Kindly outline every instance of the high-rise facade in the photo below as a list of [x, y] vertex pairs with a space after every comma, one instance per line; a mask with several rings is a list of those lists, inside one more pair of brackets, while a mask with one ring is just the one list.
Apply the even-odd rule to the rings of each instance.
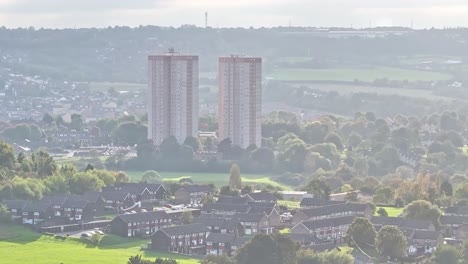
[[250, 145], [254, 144], [259, 148], [261, 145], [261, 120], [262, 98], [262, 58], [237, 56], [219, 57], [218, 92], [218, 109], [219, 131], [219, 140], [229, 138], [233, 144], [246, 148]]
[[156, 145], [160, 145], [164, 139], [170, 136], [174, 136], [181, 145], [189, 135], [197, 138], [198, 128], [198, 56], [190, 56], [180, 55], [172, 51], [164, 55], [152, 55], [148, 57], [148, 63], [149, 75], [148, 84], [149, 88], [148, 109], [148, 137]]

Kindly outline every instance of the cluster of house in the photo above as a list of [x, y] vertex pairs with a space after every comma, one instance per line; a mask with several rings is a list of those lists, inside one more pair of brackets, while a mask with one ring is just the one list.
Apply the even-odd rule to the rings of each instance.
[[121, 213], [133, 209], [137, 207], [141, 209], [145, 207], [152, 210], [152, 205], [166, 199], [166, 191], [161, 184], [131, 183], [123, 183], [118, 185], [110, 187], [106, 187], [100, 192], [89, 192], [82, 195], [58, 194], [47, 196], [38, 201], [10, 200], [5, 200], [1, 202], [7, 207], [14, 221], [20, 223], [33, 225], [42, 228], [86, 223], [95, 221], [98, 216]]

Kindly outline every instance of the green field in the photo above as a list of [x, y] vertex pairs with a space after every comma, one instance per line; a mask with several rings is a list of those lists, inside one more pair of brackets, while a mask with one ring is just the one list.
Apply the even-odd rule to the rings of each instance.
[[[28, 263], [41, 264], [62, 263], [66, 264], [83, 263], [96, 264], [94, 263], [124, 264], [130, 256], [139, 254], [151, 259], [159, 258], [171, 258], [176, 259], [182, 264], [192, 264], [199, 263], [198, 259], [191, 258], [179, 255], [159, 252], [146, 252], [140, 250], [140, 246], [146, 242], [142, 240], [133, 240], [112, 236], [105, 236], [102, 241], [102, 246], [97, 247], [80, 242], [78, 239], [70, 238], [63, 240], [57, 239], [52, 236], [41, 235], [33, 232], [23, 227], [10, 225], [8, 226], [0, 225], [0, 253], [1, 259], [0, 263], [5, 264]], [[4, 236], [3, 230], [10, 230], [8, 235]]]
[[[159, 172], [160, 176], [162, 177], [163, 181], [178, 181], [183, 178], [191, 178], [195, 183], [202, 184], [209, 184], [211, 183], [219, 187], [227, 185], [229, 181], [229, 173], [190, 173], [168, 172]], [[290, 187], [279, 183], [272, 180], [269, 175], [253, 174], [241, 174], [243, 183], [245, 184], [254, 185], [258, 184], [261, 185], [269, 185], [287, 190], [291, 189]], [[144, 171], [126, 171], [132, 181], [139, 181]]]
[[448, 80], [452, 78], [452, 75], [442, 73], [398, 68], [384, 67], [370, 67], [366, 68], [339, 68], [317, 69], [295, 68], [284, 68], [275, 70], [271, 75], [272, 78], [276, 80], [289, 81], [346, 81], [348, 82], [356, 80], [371, 82], [377, 79], [381, 79], [386, 78], [390, 80], [426, 81], [439, 80]]
[[278, 203], [278, 205], [283, 205], [287, 207], [289, 209], [295, 209], [300, 208], [300, 201], [293, 201], [283, 200], [279, 200]]
[[386, 207], [377, 207], [375, 213], [376, 216], [378, 216], [377, 211], [380, 208], [384, 208], [387, 212], [389, 217], [396, 217], [400, 216], [403, 212], [404, 208]]
[[91, 82], [89, 85], [90, 89], [96, 91], [100, 91], [104, 92], [108, 91], [111, 87], [115, 89], [117, 91], [123, 91], [142, 90], [148, 87], [144, 84], [134, 83], [124, 83], [104, 82]]

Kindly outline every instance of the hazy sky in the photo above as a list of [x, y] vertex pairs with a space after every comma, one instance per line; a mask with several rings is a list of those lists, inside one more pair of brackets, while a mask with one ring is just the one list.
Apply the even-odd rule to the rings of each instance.
[[179, 26], [185, 24], [204, 25], [204, 12], [209, 11], [209, 24], [214, 27], [285, 26], [290, 23], [295, 26], [344, 26], [367, 27], [371, 22], [373, 26], [410, 26], [412, 21], [415, 27], [446, 27], [463, 26], [468, 27], [468, 0], [0, 0], [0, 24], [9, 27], [24, 27], [29, 26], [55, 28], [74, 27], [100, 27], [118, 25], [138, 26], [143, 25]]

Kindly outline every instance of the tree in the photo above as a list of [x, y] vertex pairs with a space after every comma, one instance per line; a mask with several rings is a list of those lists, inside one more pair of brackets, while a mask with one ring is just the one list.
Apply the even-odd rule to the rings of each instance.
[[150, 171], [145, 171], [143, 174], [140, 182], [147, 183], [159, 183], [161, 182], [161, 178], [158, 172], [153, 170], [148, 170]]
[[377, 214], [380, 216], [388, 217], [388, 213], [387, 212], [384, 208], [380, 207], [377, 211]]
[[455, 195], [457, 198], [464, 199], [468, 199], [468, 182], [460, 183], [456, 190]]
[[304, 191], [306, 191], [309, 193], [314, 195], [314, 197], [326, 199], [328, 200], [330, 196], [331, 192], [331, 190], [329, 186], [324, 182], [320, 180], [312, 180], [312, 181], [308, 183], [308, 184], [304, 189]]
[[54, 175], [47, 178], [44, 181], [45, 186], [47, 187], [50, 192], [55, 193], [67, 193], [69, 190], [68, 179], [60, 174], [56, 175]]
[[353, 245], [356, 243], [361, 246], [373, 245], [375, 242], [376, 232], [374, 227], [368, 219], [357, 217], [353, 222], [349, 228], [347, 232], [347, 240], [348, 244]]
[[443, 182], [440, 187], [440, 193], [446, 196], [452, 196], [453, 194], [453, 188], [451, 184], [447, 180]]
[[102, 187], [106, 186], [105, 185], [104, 182], [95, 175], [91, 173], [77, 173], [69, 180], [70, 191], [75, 194], [82, 194], [86, 192], [97, 191], [101, 191]]
[[460, 263], [459, 260], [461, 256], [461, 255], [457, 248], [453, 246], [449, 245], [443, 245], [438, 247], [434, 254], [434, 256], [435, 264], [456, 264]]
[[376, 190], [373, 198], [373, 202], [377, 204], [390, 204], [393, 200], [394, 196], [394, 192], [393, 189], [388, 186], [381, 186]]
[[82, 130], [84, 126], [84, 122], [81, 116], [82, 115], [76, 114], [72, 114], [71, 117], [70, 129], [77, 130], [77, 131], [81, 131]]
[[240, 173], [240, 169], [237, 163], [233, 163], [231, 167], [230, 174], [229, 183], [229, 187], [233, 190], [240, 190], [242, 187], [242, 181]]
[[41, 180], [33, 178], [22, 178], [17, 176], [12, 179], [6, 183], [0, 191], [0, 199], [9, 199], [32, 200], [38, 200], [42, 199], [43, 195], [47, 189]]
[[57, 165], [54, 160], [47, 152], [43, 151], [38, 151], [40, 152], [35, 153], [33, 161], [35, 169], [35, 170], [40, 178], [44, 178], [51, 175], [55, 174], [57, 170]]
[[[137, 255], [135, 256], [131, 256], [127, 262], [127, 264], [151, 264], [156, 263], [150, 260], [147, 260], [143, 259], [141, 255]], [[164, 263], [158, 262], [158, 264], [162, 264]], [[172, 263], [166, 263], [169, 264], [174, 264]], [[177, 263], [178, 262], [174, 263], [177, 264]], [[166, 264], [165, 262], [164, 264]]]
[[229, 187], [231, 186], [222, 186], [220, 189], [220, 190], [219, 194], [221, 195], [230, 196], [234, 196], [238, 195], [239, 191], [237, 190], [233, 190]]
[[338, 150], [343, 150], [344, 148], [342, 141], [342, 139], [340, 135], [339, 135], [335, 132], [331, 132], [325, 137], [324, 142], [328, 143], [332, 143], [335, 145]]
[[0, 223], [10, 223], [12, 220], [11, 215], [6, 206], [2, 204], [0, 204]]
[[296, 253], [300, 245], [293, 241], [287, 236], [279, 234], [271, 235], [259, 234], [241, 248], [236, 256], [237, 262], [241, 264], [296, 264]]
[[105, 185], [106, 186], [111, 186], [115, 184], [115, 177], [111, 172], [104, 170], [93, 170], [88, 173], [91, 173], [97, 176]]
[[262, 147], [257, 149], [252, 152], [251, 157], [252, 161], [256, 163], [262, 169], [266, 171], [271, 171], [273, 168], [275, 164], [275, 156], [272, 149]]
[[225, 139], [223, 139], [220, 143], [219, 141], [218, 148], [218, 152], [223, 153], [223, 155], [225, 159], [229, 157], [230, 155], [231, 150], [232, 146], [232, 142], [231, 139], [227, 138]]
[[191, 212], [189, 211], [184, 211], [181, 215], [180, 220], [182, 223], [186, 225], [186, 224], [190, 224], [192, 222], [193, 218], [193, 216]]
[[433, 205], [429, 202], [424, 200], [419, 200], [411, 203], [407, 205], [404, 209], [403, 214], [405, 218], [423, 220], [431, 220], [434, 225], [434, 226], [439, 227], [440, 225], [439, 218], [440, 220], [441, 212], [437, 206]]
[[192, 147], [194, 153], [200, 150], [201, 148], [201, 144], [199, 139], [191, 136], [190, 136], [185, 139], [184, 144], [185, 145]]
[[163, 140], [160, 146], [160, 151], [163, 158], [168, 159], [175, 160], [179, 158], [180, 150], [181, 148], [177, 141], [177, 139], [173, 136], [169, 136]]
[[4, 141], [0, 140], [0, 167], [5, 167], [9, 169], [13, 169], [15, 165], [15, 156], [14, 151], [12, 147], [6, 143]]
[[113, 132], [114, 141], [120, 145], [128, 145], [133, 146], [141, 142], [141, 140], [147, 138], [147, 126], [144, 125], [138, 122], [126, 122], [120, 124]]
[[43, 122], [48, 125], [49, 125], [54, 122], [54, 120], [53, 116], [48, 113], [46, 113], [43, 115], [42, 122]]
[[393, 259], [398, 259], [404, 256], [406, 252], [407, 247], [407, 243], [406, 238], [403, 233], [398, 227], [390, 226], [384, 226], [378, 231], [376, 239], [376, 247], [381, 256], [386, 257]]
[[351, 264], [355, 263], [354, 260], [353, 256], [347, 253], [334, 250], [333, 251], [323, 252], [319, 254], [322, 260], [321, 264], [327, 264], [331, 263], [336, 264]]
[[129, 177], [125, 172], [121, 171], [120, 171], [115, 174], [115, 182], [116, 184], [121, 183], [129, 182], [130, 178]]

